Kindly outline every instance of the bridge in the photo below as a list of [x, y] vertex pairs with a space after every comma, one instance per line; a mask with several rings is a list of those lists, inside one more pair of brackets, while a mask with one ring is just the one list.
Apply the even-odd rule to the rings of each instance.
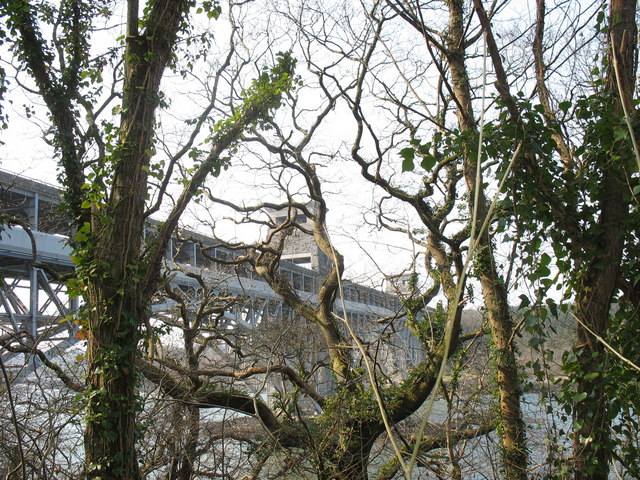
[[[79, 300], [70, 296], [59, 276], [73, 273], [74, 267], [66, 236], [69, 223], [59, 211], [61, 189], [40, 181], [0, 171], [0, 212], [18, 220], [20, 225], [3, 226], [0, 232], [0, 336], [26, 332], [38, 348], [48, 354], [55, 354], [68, 348], [79, 340], [76, 335], [78, 326], [72, 321], [80, 306]], [[165, 269], [170, 271], [171, 286], [196, 302], [203, 291], [200, 280], [227, 296], [238, 298], [223, 315], [222, 326], [227, 329], [243, 328], [252, 329], [261, 323], [293, 314], [274, 291], [251, 270], [238, 268], [232, 270], [207, 257], [227, 259], [235, 253], [216, 244], [216, 239], [191, 232], [184, 233], [179, 237], [172, 238], [166, 256]], [[322, 280], [322, 272], [328, 261], [308, 236], [297, 232], [287, 243], [278, 269], [303, 299], [314, 302]], [[401, 309], [398, 296], [346, 281], [343, 289], [348, 316], [355, 325], [394, 315]], [[421, 350], [417, 342], [404, 327], [400, 332], [401, 342], [406, 342], [405, 357], [400, 364], [412, 364], [418, 361]], [[152, 305], [155, 318], [175, 316], [176, 302], [165, 296], [159, 296]], [[2, 352], [4, 362], [15, 358], [15, 354]], [[276, 220], [278, 212], [269, 212]]]

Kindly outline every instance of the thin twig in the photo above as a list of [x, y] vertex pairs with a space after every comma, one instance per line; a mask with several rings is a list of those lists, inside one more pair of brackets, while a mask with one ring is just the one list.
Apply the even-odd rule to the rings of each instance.
[[20, 455], [21, 464], [8, 474], [6, 478], [10, 478], [12, 473], [16, 471], [21, 465], [23, 479], [27, 479], [26, 472], [26, 466], [22, 444], [22, 442], [13, 399], [11, 386], [4, 363], [0, 355], [0, 366], [2, 370], [4, 380], [6, 384], [12, 418], [12, 422], [15, 428], [18, 447]]
[[626, 363], [634, 369], [640, 372], [640, 367], [627, 358], [622, 355], [601, 337], [592, 330], [582, 321], [574, 314], [572, 312], [572, 316], [590, 333], [609, 350], [616, 356], [624, 362]]
[[615, 49], [613, 45], [613, 39], [611, 48], [613, 60], [614, 71], [619, 95], [624, 114], [625, 119], [629, 132], [634, 151], [634, 155], [639, 172], [640, 170], [640, 152], [635, 135], [628, 106], [628, 97], [623, 88], [618, 66], [618, 60]]

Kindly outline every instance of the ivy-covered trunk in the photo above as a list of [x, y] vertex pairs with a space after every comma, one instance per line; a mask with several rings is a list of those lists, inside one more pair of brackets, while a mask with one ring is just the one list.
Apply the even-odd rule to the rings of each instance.
[[[521, 389], [514, 347], [512, 340], [513, 322], [509, 311], [507, 294], [496, 266], [491, 242], [488, 232], [484, 232], [476, 239], [477, 245], [475, 264], [481, 287], [495, 352], [495, 375], [499, 399], [498, 405], [501, 443], [505, 478], [511, 480], [525, 480], [528, 460], [527, 456], [525, 432], [520, 404]], [[463, 20], [463, 2], [456, 0], [449, 3], [450, 18], [449, 45], [448, 59], [451, 71], [453, 89], [458, 99], [458, 121], [462, 131], [477, 131], [471, 99], [471, 88], [464, 61], [465, 57], [463, 32], [465, 27]], [[463, 172], [469, 195], [469, 213], [472, 218], [476, 214], [476, 232], [478, 232], [488, 214], [488, 204], [482, 184], [477, 184], [476, 178], [477, 162], [471, 150], [478, 145], [467, 145], [464, 157]]]
[[625, 186], [623, 169], [609, 161], [609, 155], [629, 159], [629, 154], [625, 155], [621, 152], [608, 152], [601, 161], [611, 165], [604, 168], [601, 184], [603, 193], [600, 202], [602, 209], [598, 224], [602, 227], [592, 240], [591, 258], [577, 274], [576, 302], [575, 313], [577, 321], [576, 329], [575, 362], [568, 365], [575, 380], [574, 407], [575, 426], [573, 444], [576, 480], [608, 478], [610, 457], [614, 447], [611, 437], [609, 405], [611, 400], [607, 394], [607, 373], [608, 353], [598, 337], [604, 338], [609, 325], [612, 305], [619, 273], [625, 234], [624, 222], [628, 212], [628, 206], [625, 200]]
[[628, 136], [623, 136], [624, 140], [617, 140], [616, 128], [625, 128], [622, 120], [625, 108], [631, 113], [636, 70], [637, 46], [636, 0], [612, 0], [610, 4], [608, 37], [609, 41], [608, 69], [606, 83], [607, 94], [613, 103], [610, 108], [605, 103], [600, 120], [594, 126], [599, 129], [593, 133], [600, 138], [601, 151], [594, 154], [593, 161], [601, 173], [598, 201], [600, 213], [595, 231], [589, 233], [590, 244], [586, 261], [576, 264], [582, 267], [576, 271], [576, 357], [575, 374], [577, 391], [574, 396], [574, 455], [576, 480], [603, 479], [608, 477], [610, 457], [614, 446], [610, 426], [609, 399], [606, 392], [607, 377], [606, 373], [607, 353], [600, 339], [606, 337], [618, 281], [628, 221], [629, 201], [628, 171], [636, 170], [636, 162]]
[[[136, 354], [139, 317], [135, 310], [140, 307], [139, 303], [129, 298], [122, 298], [122, 302], [117, 299], [92, 313], [88, 321], [90, 332], [87, 354], [88, 374], [85, 441], [86, 469], [88, 478], [129, 479], [137, 479], [141, 478], [138, 466], [135, 445], [135, 415], [138, 409], [134, 363]], [[94, 305], [90, 294], [90, 303]]]
[[145, 30], [141, 31], [137, 0], [129, 0], [128, 7], [126, 45], [124, 56], [124, 80], [119, 134], [109, 162], [114, 171], [109, 196], [97, 196], [95, 203], [86, 202], [91, 211], [90, 227], [78, 253], [79, 258], [78, 277], [86, 284], [88, 345], [87, 360], [88, 365], [85, 445], [87, 477], [106, 479], [141, 479], [135, 448], [135, 429], [138, 398], [136, 391], [135, 358], [142, 327], [149, 319], [149, 299], [159, 278], [160, 266], [157, 261], [148, 265], [142, 257], [142, 248], [149, 165], [153, 148], [155, 112], [159, 104], [159, 89], [161, 80], [172, 50], [187, 2], [164, 0], [155, 3], [145, 19]]
[[[121, 159], [117, 164], [110, 201], [106, 206], [93, 205], [92, 210], [92, 222], [87, 244], [79, 251], [82, 261], [77, 269], [79, 279], [86, 284], [88, 346], [87, 355], [87, 401], [85, 442], [87, 474], [91, 478], [140, 478], [135, 449], [135, 421], [138, 399], [136, 392], [135, 359], [141, 330], [149, 319], [149, 299], [142, 294], [142, 284], [146, 269], [141, 255], [144, 223], [144, 210], [147, 179], [143, 166], [149, 162], [148, 156], [140, 154], [135, 140], [150, 144], [149, 126], [147, 130], [139, 122], [123, 120], [123, 124], [130, 123], [131, 127], [123, 128], [123, 138], [130, 137], [128, 142], [122, 141]], [[147, 106], [147, 114], [153, 116], [153, 105]], [[131, 133], [128, 129], [137, 129], [138, 133]], [[146, 139], [138, 138], [139, 134], [146, 135]]]

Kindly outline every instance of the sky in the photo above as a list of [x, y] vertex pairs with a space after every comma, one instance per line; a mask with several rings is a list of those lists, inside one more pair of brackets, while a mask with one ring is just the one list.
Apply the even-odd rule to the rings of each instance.
[[[381, 276], [379, 270], [389, 274], [399, 274], [411, 261], [415, 251], [404, 235], [388, 232], [378, 232], [366, 225], [365, 218], [371, 221], [371, 211], [380, 197], [361, 179], [358, 169], [351, 163], [335, 158], [319, 167], [325, 180], [325, 192], [330, 205], [328, 222], [330, 233], [336, 245], [345, 255], [348, 268], [346, 276], [368, 282], [380, 283]], [[57, 169], [52, 150], [42, 138], [47, 128], [46, 113], [35, 95], [25, 96], [14, 80], [10, 85], [5, 106], [10, 117], [8, 129], [0, 132], [0, 168], [56, 185]], [[204, 98], [197, 93], [214, 69], [201, 59], [194, 74], [184, 79], [176, 75], [168, 74], [164, 87], [172, 100], [171, 109], [163, 113], [160, 128], [169, 151], [175, 150], [185, 139], [184, 120], [189, 118], [204, 104]], [[249, 203], [275, 198], [272, 192], [264, 187], [266, 171], [251, 168], [249, 157], [240, 158], [249, 167], [232, 167], [210, 186], [214, 193], [224, 198]], [[315, 142], [319, 152], [340, 152], [344, 156], [348, 156], [354, 128], [344, 104], [340, 104], [329, 116]], [[296, 35], [275, 22], [267, 32], [246, 31], [248, 42], [257, 49], [258, 65], [251, 70], [255, 73], [261, 65], [269, 60], [267, 55], [260, 57], [264, 43], [285, 44]], [[215, 42], [205, 53], [210, 59], [220, 58], [225, 49], [229, 30], [221, 20], [211, 24], [215, 32]], [[248, 228], [223, 219], [218, 222], [223, 235], [242, 240], [260, 235], [255, 228]], [[528, 2], [515, 2], [523, 8], [514, 8], [505, 12], [505, 21], [525, 21], [533, 15]], [[190, 214], [185, 216], [185, 226], [201, 231], [200, 219], [211, 213], [205, 208], [194, 206]], [[111, 39], [122, 33], [122, 26], [97, 33], [97, 44], [110, 44]], [[406, 207], [398, 206], [397, 215], [412, 221], [415, 215]], [[398, 178], [409, 183], [414, 180], [411, 173], [398, 174]], [[25, 113], [25, 105], [33, 107], [35, 113], [29, 119]], [[302, 99], [312, 106], [315, 100], [312, 95]], [[124, 12], [121, 3], [116, 15], [122, 19]], [[260, 15], [261, 11], [248, 10], [247, 16]], [[0, 51], [0, 58], [9, 59], [7, 51]], [[248, 24], [255, 19], [243, 18]], [[397, 169], [401, 169], [399, 155]], [[229, 211], [222, 216], [234, 215]], [[398, 42], [404, 37], [399, 35]]]
[[[360, 174], [354, 166], [342, 164], [334, 171], [332, 183], [327, 185], [326, 196], [331, 205], [328, 219], [331, 237], [339, 251], [345, 254], [348, 269], [347, 276], [380, 287], [383, 279], [378, 270], [391, 274], [400, 273], [411, 256], [411, 245], [400, 235], [383, 235], [363, 226], [363, 208], [373, 203], [374, 195], [365, 183], [356, 181]], [[8, 130], [0, 131], [0, 169], [58, 186], [58, 170], [51, 147], [43, 141], [43, 129], [39, 122], [34, 122], [22, 115], [20, 102], [15, 100], [9, 111], [10, 119]], [[233, 194], [240, 202], [251, 204], [260, 200], [263, 192], [260, 188], [262, 172], [249, 170], [245, 168], [231, 168], [217, 181], [212, 184], [213, 192], [228, 200]], [[236, 240], [253, 240], [261, 235], [254, 227], [223, 220], [217, 224], [217, 232]], [[200, 223], [199, 219], [207, 219], [210, 212], [201, 206], [192, 205], [184, 218], [184, 226], [209, 234], [209, 229]], [[228, 210], [224, 215], [227, 219], [231, 216], [240, 218]], [[333, 122], [334, 129], [339, 129], [339, 122]], [[11, 95], [16, 99], [18, 91], [11, 91]], [[326, 138], [336, 138], [329, 131]]]
[[[411, 248], [409, 243], [396, 234], [382, 235], [364, 226], [363, 209], [370, 209], [376, 199], [370, 187], [361, 180], [357, 168], [336, 160], [323, 167], [323, 174], [328, 180], [325, 186], [326, 197], [330, 203], [329, 222], [330, 233], [338, 249], [345, 254], [348, 268], [347, 275], [369, 282], [371, 277], [375, 283], [380, 283], [379, 266], [386, 273], [399, 273], [411, 259]], [[11, 81], [4, 106], [9, 117], [8, 129], [0, 132], [0, 169], [57, 185], [58, 171], [51, 147], [44, 140], [47, 125], [45, 109], [36, 95], [24, 93], [15, 81]], [[197, 93], [201, 88], [200, 79], [190, 76], [186, 80], [168, 73], [165, 87], [172, 100], [171, 109], [163, 114], [161, 131], [172, 149], [184, 140], [183, 120], [191, 116], [204, 101]], [[252, 203], [265, 199], [271, 193], [263, 187], [265, 172], [236, 166], [223, 173], [222, 177], [211, 184], [214, 192], [226, 199], [235, 199], [239, 202]], [[316, 141], [323, 151], [348, 148], [346, 131], [353, 132], [353, 126], [339, 119], [350, 114], [338, 107]], [[260, 235], [256, 230], [221, 220], [218, 227], [223, 234], [240, 239]], [[214, 23], [216, 42], [208, 54], [215, 59], [215, 49], [225, 50], [229, 30], [226, 23], [218, 21]], [[193, 205], [192, 213], [185, 216], [185, 225], [196, 230], [202, 230], [197, 219], [205, 217], [210, 213]], [[98, 43], [106, 43], [104, 39], [120, 35], [123, 30], [119, 27], [96, 34]], [[287, 41], [288, 32], [274, 29], [268, 34], [271, 41]], [[210, 67], [200, 62], [200, 78], [211, 74]], [[246, 32], [257, 45], [264, 40], [257, 32]], [[29, 83], [23, 71], [19, 77], [22, 82]], [[27, 119], [25, 106], [33, 112]], [[8, 53], [3, 50], [1, 57], [8, 60]], [[308, 101], [311, 106], [315, 100], [310, 97]], [[225, 212], [226, 217], [231, 216], [231, 212]]]

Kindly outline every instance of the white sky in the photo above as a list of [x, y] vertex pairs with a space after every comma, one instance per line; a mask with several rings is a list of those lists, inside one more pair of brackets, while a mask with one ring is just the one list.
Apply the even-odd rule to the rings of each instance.
[[[363, 211], [370, 211], [377, 198], [361, 179], [356, 166], [335, 160], [330, 162], [327, 167], [320, 167], [326, 179], [325, 190], [330, 205], [329, 220], [330, 233], [337, 247], [345, 256], [348, 267], [347, 276], [362, 279], [371, 275], [379, 278], [378, 267], [386, 273], [399, 273], [411, 262], [413, 248], [404, 236], [387, 232], [379, 234], [364, 226]], [[10, 117], [8, 130], [0, 131], [0, 168], [12, 172], [55, 184], [57, 170], [51, 149], [43, 140], [43, 133], [46, 128], [46, 116], [35, 98], [25, 98], [13, 81], [8, 96], [12, 103], [4, 105]], [[182, 119], [194, 114], [201, 99], [193, 94], [197, 81], [188, 82], [168, 76], [167, 93], [174, 98], [170, 116], [163, 114], [162, 131], [178, 145], [183, 131]], [[214, 190], [221, 196], [251, 203], [264, 198], [266, 191], [260, 187], [264, 180], [263, 172], [232, 168], [215, 181]], [[348, 157], [352, 139], [353, 123], [342, 106], [337, 108], [323, 128], [322, 135], [314, 141], [324, 151], [340, 150]], [[526, 23], [534, 15], [528, 2], [515, 2], [519, 6], [507, 11], [504, 17], [509, 21], [515, 19]], [[216, 56], [215, 47], [224, 50], [228, 30], [220, 19], [212, 25], [219, 30], [217, 37], [219, 41], [210, 53], [212, 59]], [[231, 236], [241, 238], [253, 235], [254, 230], [228, 225], [224, 231]], [[289, 32], [273, 28], [269, 40], [285, 42]], [[28, 120], [24, 114], [24, 104], [36, 104], [36, 115]], [[267, 38], [258, 31], [247, 32], [258, 45]], [[198, 229], [198, 225], [188, 215], [184, 220], [189, 226]], [[100, 34], [107, 37], [120, 34], [116, 29]], [[413, 219], [413, 213], [407, 209], [398, 214]], [[195, 215], [202, 217], [206, 212], [201, 211]], [[252, 16], [262, 12], [249, 11]], [[7, 52], [3, 50], [2, 57], [6, 59]], [[401, 161], [398, 156], [398, 171]], [[409, 178], [413, 174], [402, 174]]]

